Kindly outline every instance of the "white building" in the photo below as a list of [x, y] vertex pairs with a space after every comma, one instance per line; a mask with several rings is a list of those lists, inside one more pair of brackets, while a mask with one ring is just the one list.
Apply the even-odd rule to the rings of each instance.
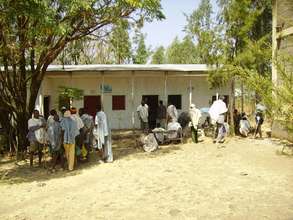
[[49, 66], [41, 87], [36, 104], [40, 109], [41, 113], [47, 115], [50, 109], [60, 109], [59, 96], [60, 86], [73, 87], [83, 90], [84, 96], [82, 100], [74, 100], [72, 105], [77, 108], [85, 107], [91, 114], [95, 114], [97, 105], [102, 105], [109, 118], [112, 129], [121, 129], [138, 128], [139, 126], [136, 110], [142, 99], [146, 97], [150, 108], [150, 121], [155, 121], [156, 108], [159, 100], [163, 100], [165, 106], [168, 100], [172, 100], [180, 112], [188, 110], [190, 103], [195, 103], [199, 108], [208, 107], [217, 94], [228, 95], [229, 91], [228, 87], [219, 89], [210, 90], [207, 79], [208, 75], [208, 69], [207, 65], [197, 64], [192, 65], [87, 65], [65, 66]]

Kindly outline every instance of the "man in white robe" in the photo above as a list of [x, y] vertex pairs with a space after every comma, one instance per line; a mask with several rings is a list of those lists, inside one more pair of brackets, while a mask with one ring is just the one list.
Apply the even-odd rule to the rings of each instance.
[[30, 143], [29, 149], [30, 157], [30, 167], [34, 166], [33, 165], [33, 157], [35, 152], [38, 152], [39, 160], [39, 167], [41, 164], [42, 157], [43, 155], [42, 151], [43, 149], [43, 145], [46, 144], [47, 139], [46, 134], [45, 128], [46, 126], [46, 121], [41, 116], [40, 118], [39, 111], [34, 109], [32, 118], [28, 120], [28, 132], [29, 130], [27, 137]]
[[200, 110], [196, 108], [195, 104], [191, 104], [190, 107], [189, 113], [191, 120], [191, 130], [192, 140], [194, 143], [198, 143], [198, 127], [199, 121], [201, 117], [201, 112]]
[[141, 125], [141, 129], [144, 133], [148, 133], [148, 126], [149, 108], [147, 104], [146, 104], [144, 100], [142, 100], [140, 105], [137, 108], [138, 117], [139, 117]]
[[209, 114], [211, 118], [212, 122], [212, 124], [216, 124], [216, 126], [214, 138], [214, 143], [217, 143], [219, 140], [218, 135], [220, 130], [224, 131], [226, 129], [224, 128], [223, 128], [225, 120], [225, 114], [228, 110], [225, 102], [223, 101], [225, 98], [226, 97], [222, 96], [218, 100], [214, 101], [212, 105], [209, 110]]
[[102, 159], [105, 161], [103, 162], [113, 162], [112, 146], [111, 139], [111, 130], [110, 130], [106, 114], [99, 108], [95, 118], [95, 123], [94, 136], [96, 140], [95, 146], [93, 146], [97, 148], [101, 151], [102, 155]]

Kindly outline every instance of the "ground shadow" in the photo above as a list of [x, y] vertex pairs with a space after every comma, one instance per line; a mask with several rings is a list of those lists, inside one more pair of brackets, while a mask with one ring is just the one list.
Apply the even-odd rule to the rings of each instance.
[[[30, 168], [28, 159], [18, 162], [15, 161], [15, 158], [8, 158], [0, 160], [0, 184], [15, 184], [27, 182], [41, 182], [52, 179], [68, 177], [69, 176], [73, 176], [81, 174], [83, 170], [92, 168], [100, 165], [100, 156], [98, 152], [94, 151], [90, 153], [90, 160], [87, 162], [78, 162], [75, 170], [70, 172], [66, 171], [61, 171], [57, 166], [57, 172], [53, 173], [49, 172], [49, 169], [44, 167], [50, 167], [49, 157], [47, 157], [46, 163], [43, 163], [41, 167], [36, 167]], [[171, 153], [175, 151], [181, 150], [181, 145], [170, 144], [170, 145], [161, 146], [159, 150], [151, 153], [147, 153], [143, 151], [142, 147], [137, 144], [137, 140], [140, 136], [140, 132], [124, 131], [118, 131], [112, 133], [112, 143], [114, 159], [114, 163], [118, 160], [126, 160], [137, 159], [154, 158], [162, 156]]]
[[290, 142], [286, 140], [276, 139], [271, 139], [272, 142], [277, 145], [281, 147], [281, 149], [276, 150], [276, 154], [281, 156], [285, 156], [292, 157], [293, 159], [293, 143]]

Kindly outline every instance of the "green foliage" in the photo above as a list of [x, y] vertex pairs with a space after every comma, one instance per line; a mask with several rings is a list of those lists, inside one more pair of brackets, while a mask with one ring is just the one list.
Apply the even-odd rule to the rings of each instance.
[[289, 131], [293, 133], [293, 76], [293, 59], [291, 55], [285, 54], [280, 54], [277, 61], [275, 61], [275, 65], [277, 69], [278, 75], [278, 81], [273, 84], [273, 105], [272, 112], [274, 116], [273, 118], [285, 122], [284, 126], [285, 125]]
[[180, 45], [180, 41], [179, 41], [178, 37], [176, 37], [171, 44], [167, 49], [166, 54], [167, 61], [166, 62], [170, 64], [177, 64], [181, 63]]
[[218, 54], [219, 45], [221, 42], [218, 35], [217, 30], [218, 27], [214, 25], [212, 18], [212, 6], [209, 0], [202, 0], [198, 8], [193, 11], [191, 15], [186, 15], [187, 20], [187, 24], [185, 28], [188, 36], [196, 42], [196, 54], [198, 62], [206, 64], [214, 63], [214, 59]]
[[68, 44], [60, 55], [56, 58], [56, 63], [64, 65], [71, 65], [86, 64], [90, 64], [94, 62], [94, 55], [93, 50], [94, 52], [94, 46], [93, 42], [90, 38], [86, 37], [85, 38], [73, 41]]
[[197, 52], [196, 48], [194, 44], [189, 36], [186, 36], [181, 43], [177, 36], [173, 41], [171, 45], [167, 48], [166, 55], [166, 59], [167, 57], [166, 63], [175, 64], [188, 64], [197, 63]]
[[120, 20], [114, 27], [113, 32], [112, 32], [110, 37], [111, 51], [114, 55], [114, 63], [117, 64], [121, 64], [129, 62], [130, 59], [132, 55], [131, 52], [131, 44], [128, 31], [129, 27], [128, 21], [124, 20]]
[[165, 62], [165, 48], [163, 46], [159, 46], [161, 47], [158, 47], [155, 51], [152, 56], [152, 60], [151, 63], [154, 64], [164, 64]]
[[83, 94], [84, 94], [83, 90], [77, 88], [61, 86], [59, 88], [59, 95], [66, 98], [72, 99], [79, 100], [83, 98]]
[[[212, 87], [216, 87], [224, 85], [231, 79], [239, 79], [246, 84], [247, 74], [251, 72], [251, 70], [259, 74], [269, 76], [271, 72], [271, 42], [270, 37], [271, 31], [268, 27], [268, 23], [271, 24], [271, 17], [264, 15], [272, 5], [268, 1], [240, 0], [239, 1], [233, 0], [229, 1], [223, 0], [218, 0], [221, 10], [218, 17], [220, 34], [222, 39], [222, 43], [217, 45], [219, 55], [215, 60], [214, 64], [218, 65], [216, 70], [211, 72], [209, 78]], [[249, 71], [240, 71], [246, 69]]]
[[[144, 20], [151, 21], [154, 19], [163, 19], [164, 15], [162, 14], [160, 0], [109, 0], [105, 1], [95, 0], [11, 0], [0, 0], [0, 63], [4, 65], [0, 72], [0, 82], [3, 86], [0, 98], [0, 107], [10, 112], [14, 116], [14, 120], [3, 119], [3, 122], [12, 121], [17, 123], [10, 123], [10, 127], [14, 129], [18, 142], [21, 147], [25, 148], [26, 144], [26, 128], [27, 120], [35, 106], [35, 101], [40, 87], [48, 66], [58, 57], [70, 42], [76, 42], [67, 48], [68, 50], [71, 46], [75, 48], [68, 56], [73, 56], [74, 63], [78, 63], [80, 58], [76, 51], [81, 47], [77, 41], [85, 37], [94, 34], [100, 39], [108, 35], [112, 30], [113, 25], [117, 25], [122, 20], [130, 20], [138, 24], [142, 24]], [[119, 63], [130, 57], [128, 49], [124, 50], [125, 46], [118, 42], [117, 36], [113, 42], [119, 52], [116, 57]], [[117, 28], [116, 32], [118, 36], [125, 30]]]
[[136, 64], [146, 64], [148, 60], [149, 54], [150, 56], [150, 51], [146, 48], [145, 41], [145, 37], [144, 35], [140, 33], [138, 36], [138, 44], [134, 55], [133, 56], [133, 63]]
[[84, 94], [83, 90], [77, 88], [61, 86], [59, 88], [59, 101], [58, 99], [59, 105], [59, 109], [64, 106], [65, 107], [68, 109], [70, 108], [74, 100], [80, 100], [82, 99]]

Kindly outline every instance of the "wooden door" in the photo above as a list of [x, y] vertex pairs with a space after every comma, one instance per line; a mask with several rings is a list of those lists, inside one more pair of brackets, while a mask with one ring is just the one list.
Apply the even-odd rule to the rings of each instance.
[[101, 97], [99, 96], [84, 96], [84, 108], [87, 112], [89, 114], [93, 116], [94, 117], [95, 117], [98, 107], [101, 107]]
[[158, 95], [144, 95], [143, 94], [142, 99], [146, 101], [146, 103], [149, 107], [149, 127], [152, 129], [156, 127], [157, 107], [158, 109]]

